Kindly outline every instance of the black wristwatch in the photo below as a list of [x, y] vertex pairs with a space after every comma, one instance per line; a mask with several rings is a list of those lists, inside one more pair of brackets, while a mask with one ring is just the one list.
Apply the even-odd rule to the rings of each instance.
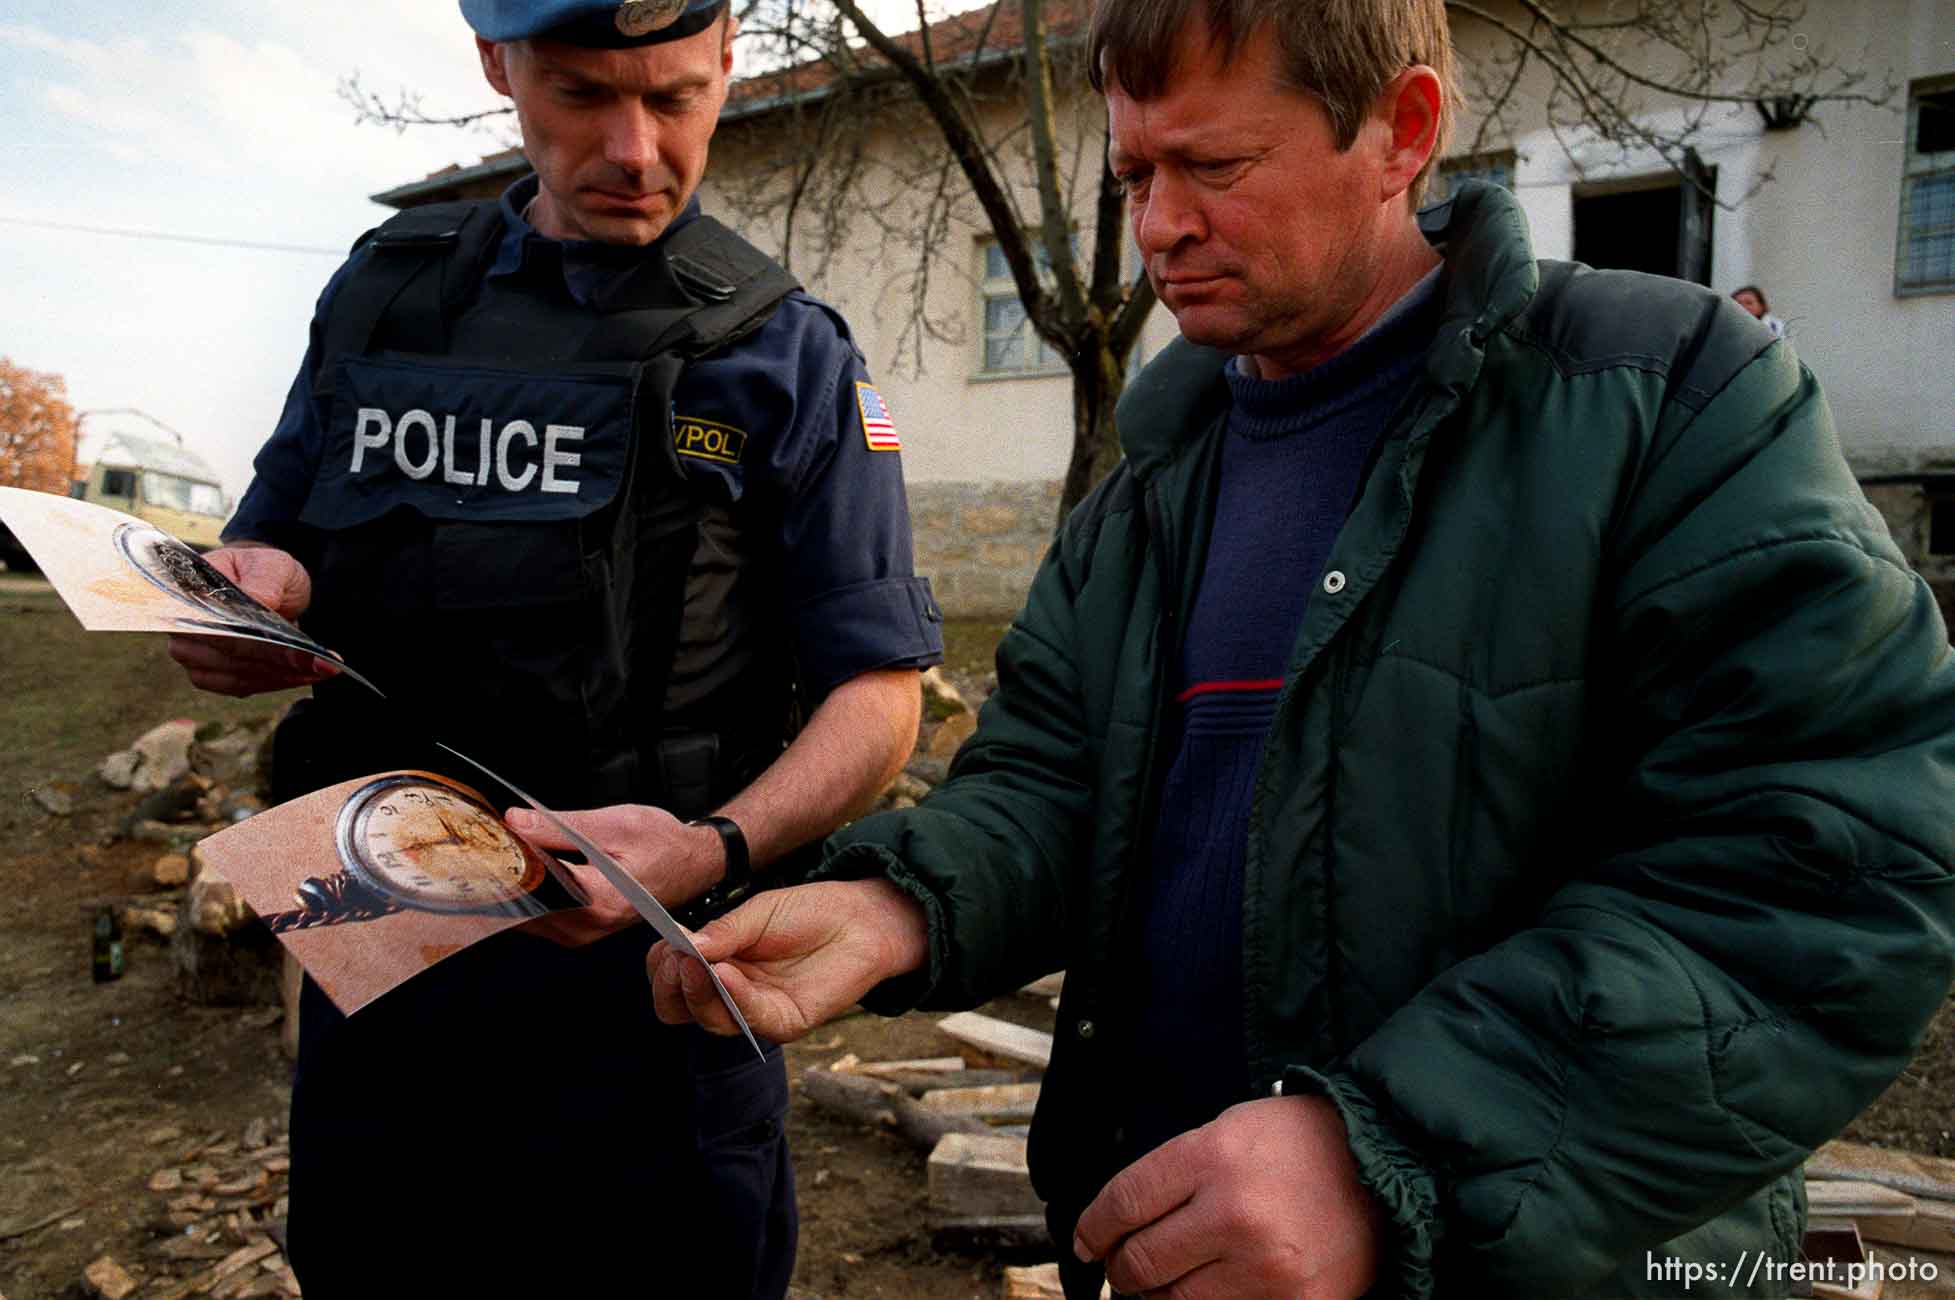
[[721, 880], [703, 894], [676, 912], [675, 916], [690, 929], [695, 929], [731, 908], [753, 892], [755, 883], [747, 842], [741, 828], [729, 817], [713, 815], [692, 820], [686, 825], [711, 827], [720, 836], [725, 852], [725, 872]]

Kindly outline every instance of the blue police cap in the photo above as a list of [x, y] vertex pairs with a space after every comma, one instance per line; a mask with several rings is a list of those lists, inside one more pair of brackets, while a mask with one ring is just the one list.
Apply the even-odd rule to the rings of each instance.
[[620, 48], [681, 39], [704, 30], [715, 21], [729, 0], [460, 0], [461, 13], [474, 31], [488, 41], [502, 42], [541, 37], [592, 48]]

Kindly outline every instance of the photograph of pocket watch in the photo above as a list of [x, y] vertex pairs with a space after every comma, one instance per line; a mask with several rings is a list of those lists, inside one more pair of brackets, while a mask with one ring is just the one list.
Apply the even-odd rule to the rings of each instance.
[[133, 569], [151, 584], [218, 625], [242, 625], [296, 640], [304, 638], [301, 631], [249, 596], [182, 541], [148, 524], [129, 523], [118, 526], [113, 536], [116, 547]]
[[300, 628], [250, 596], [183, 542], [150, 525], [134, 521], [117, 526], [113, 535], [114, 545], [131, 568], [150, 584], [196, 613], [178, 614], [173, 620], [180, 628], [240, 636], [302, 651], [335, 664], [338, 671], [380, 693], [377, 687], [349, 667], [338, 654], [317, 642]]
[[334, 839], [342, 870], [302, 881], [295, 890], [297, 908], [262, 918], [274, 932], [367, 920], [404, 911], [534, 916], [561, 906], [584, 906], [541, 854], [507, 828], [500, 815], [473, 789], [433, 774], [416, 772], [379, 777], [348, 794], [337, 815]]

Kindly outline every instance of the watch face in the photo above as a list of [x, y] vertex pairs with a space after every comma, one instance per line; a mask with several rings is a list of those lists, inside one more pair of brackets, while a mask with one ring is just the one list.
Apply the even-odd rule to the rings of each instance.
[[224, 620], [254, 625], [270, 625], [290, 632], [286, 623], [245, 593], [183, 542], [148, 524], [120, 524], [114, 535], [115, 544], [132, 567], [153, 585], [201, 613]]
[[339, 851], [344, 867], [361, 881], [412, 908], [448, 913], [487, 912], [528, 913], [543, 910], [529, 896], [549, 873], [541, 856], [508, 829], [498, 814], [471, 791], [428, 774], [396, 775], [378, 779], [356, 791], [342, 807], [336, 828]]

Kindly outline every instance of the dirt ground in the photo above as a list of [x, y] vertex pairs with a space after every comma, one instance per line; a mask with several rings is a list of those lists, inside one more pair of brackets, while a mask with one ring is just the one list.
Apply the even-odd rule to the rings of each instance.
[[[88, 1263], [106, 1253], [133, 1271], [162, 1239], [182, 1232], [166, 1216], [167, 1197], [147, 1189], [152, 1173], [175, 1162], [177, 1147], [241, 1133], [256, 1118], [279, 1130], [290, 1097], [290, 1066], [280, 1050], [277, 1009], [201, 1008], [181, 999], [169, 949], [157, 938], [130, 938], [124, 977], [102, 985], [92, 981], [84, 899], [124, 895], [145, 875], [157, 849], [124, 841], [77, 859], [76, 845], [57, 833], [26, 854], [0, 859], [0, 930], [0, 1169], [0, 1294], [17, 1300], [82, 1297], [79, 1281]], [[797, 1097], [788, 1121], [804, 1220], [795, 1285], [809, 1297], [996, 1297], [1003, 1261], [933, 1250], [925, 1206], [925, 1155], [884, 1134], [833, 1117]], [[788, 1049], [790, 1073], [853, 1052], [866, 1061], [955, 1053], [926, 1015], [888, 1020], [858, 1013]], [[1014, 1019], [1035, 1020], [1043, 1004], [1011, 998]], [[76, 831], [99, 824], [100, 813], [81, 813], [69, 823]]]
[[[152, 1175], [231, 1145], [257, 1120], [277, 1138], [289, 1103], [291, 1066], [279, 1047], [281, 1012], [275, 1007], [209, 1008], [185, 1000], [167, 942], [147, 935], [127, 936], [125, 976], [97, 985], [90, 972], [92, 904], [156, 893], [149, 869], [163, 848], [118, 836], [138, 797], [106, 787], [92, 772], [99, 760], [172, 716], [235, 722], [271, 717], [285, 701], [228, 702], [190, 692], [154, 637], [82, 632], [42, 580], [0, 573], [0, 937], [0, 1300], [60, 1300], [87, 1295], [80, 1281], [88, 1264], [106, 1253], [144, 1283], [134, 1300], [159, 1292], [157, 1249], [185, 1231], [169, 1217], [172, 1192], [151, 1191]], [[834, 1117], [796, 1096], [788, 1121], [803, 1220], [795, 1282], [798, 1300], [859, 1297], [923, 1300], [997, 1296], [1004, 1258], [936, 1250], [927, 1224], [925, 1154], [880, 1131]], [[852, 1052], [865, 1061], [955, 1054], [955, 1044], [924, 1014], [891, 1020], [855, 1013], [788, 1049], [790, 1074]], [[1050, 1025], [1050, 1007], [1032, 999], [1008, 997], [990, 1009], [1022, 1023]], [[50, 781], [67, 781], [76, 795], [72, 814], [53, 816], [31, 796]], [[972, 651], [966, 677], [980, 675], [988, 652]], [[997, 629], [972, 628], [959, 635], [994, 642]]]
[[[161, 940], [131, 935], [124, 978], [100, 985], [90, 979], [89, 903], [143, 892], [159, 847], [116, 837], [135, 797], [109, 789], [92, 775], [93, 763], [158, 722], [188, 712], [239, 719], [251, 713], [181, 692], [156, 639], [81, 632], [35, 580], [0, 576], [0, 911], [0, 1300], [49, 1300], [85, 1296], [80, 1279], [89, 1262], [107, 1253], [133, 1272], [183, 1228], [169, 1217], [168, 1196], [148, 1188], [155, 1171], [245, 1132], [257, 1120], [276, 1135], [289, 1100], [290, 1065], [280, 1050], [276, 1008], [201, 1008], [183, 999], [169, 951]], [[1000, 1295], [1003, 1257], [938, 1250], [927, 1227], [925, 1155], [894, 1138], [819, 1110], [797, 1093], [789, 1123], [804, 1223], [794, 1285], [801, 1300], [855, 1297], [929, 1300]], [[1911, 1068], [1847, 1133], [1856, 1139], [1921, 1152], [1955, 1156], [1955, 1024], [1944, 1010]], [[923, 1015], [888, 1020], [857, 1013], [789, 1048], [790, 1074], [852, 1052], [865, 1061], [953, 1054], [955, 1046]], [[52, 816], [30, 794], [49, 779], [70, 779], [80, 793], [72, 815]], [[1023, 1023], [1051, 1023], [1044, 1002], [1008, 997], [989, 1009]], [[121, 703], [96, 708], [104, 694]]]

